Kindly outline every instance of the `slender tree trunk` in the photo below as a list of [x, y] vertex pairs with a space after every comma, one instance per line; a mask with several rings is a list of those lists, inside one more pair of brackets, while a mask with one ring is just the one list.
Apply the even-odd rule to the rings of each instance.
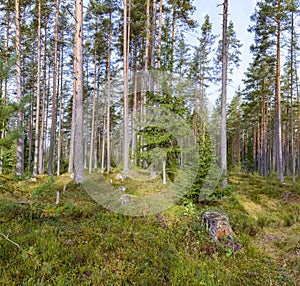
[[[174, 58], [175, 42], [175, 35], [176, 17], [176, 11], [177, 7], [176, 5], [176, 1], [173, 1], [172, 4], [172, 17], [171, 34], [171, 41], [172, 39], [171, 48], [171, 74], [173, 71]], [[170, 85], [172, 86], [172, 81]]]
[[295, 166], [296, 162], [295, 161], [295, 152], [294, 133], [294, 123], [293, 96], [293, 85], [294, 75], [293, 70], [294, 72], [294, 66], [293, 62], [294, 58], [294, 13], [292, 12], [292, 24], [291, 43], [291, 49], [290, 53], [291, 61], [291, 65], [290, 70], [291, 68], [290, 81], [290, 123], [291, 121], [290, 126], [291, 132], [290, 130], [291, 142], [291, 150], [292, 178], [293, 182], [295, 182], [295, 171], [296, 173]]
[[[94, 165], [93, 163], [94, 169], [96, 169], [98, 168], [98, 133], [100, 134], [99, 129], [99, 113], [98, 109], [99, 95], [99, 83], [97, 82], [96, 98], [95, 111], [96, 109], [95, 116], [95, 129], [94, 150], [93, 154], [94, 158]], [[99, 73], [97, 70], [97, 78]]]
[[88, 98], [89, 96], [88, 92], [89, 88], [89, 79], [88, 81], [89, 75], [89, 56], [87, 51], [86, 49], [85, 64], [86, 64], [85, 71], [86, 71], [85, 74], [86, 78], [85, 81], [86, 87], [84, 92], [85, 98], [83, 98], [83, 111], [84, 109], [83, 116], [83, 132], [84, 152], [83, 158], [84, 162], [84, 169], [86, 169], [88, 168], [87, 164], [88, 148], [88, 134], [90, 129], [89, 126], [88, 114], [89, 112], [89, 102]]
[[136, 165], [136, 158], [135, 154], [137, 145], [136, 143], [137, 139], [136, 130], [136, 124], [137, 104], [137, 89], [138, 85], [137, 70], [137, 44], [135, 41], [134, 48], [134, 59], [133, 76], [134, 80], [133, 99], [132, 119], [132, 132], [131, 145], [132, 163], [133, 161]]
[[300, 96], [298, 82], [299, 84], [297, 68], [297, 63], [296, 58], [294, 62], [295, 68], [295, 73], [296, 83], [295, 81], [296, 87], [297, 105], [297, 160], [298, 174], [298, 178], [300, 178]]
[[106, 102], [104, 106], [104, 110], [103, 115], [104, 113], [103, 120], [103, 130], [102, 143], [101, 148], [102, 146], [101, 153], [101, 173], [104, 173], [105, 165], [105, 148], [106, 144], [105, 146], [106, 138], [106, 116], [105, 118], [106, 110]]
[[[111, 156], [110, 129], [110, 116], [111, 118], [110, 111], [111, 105], [110, 103], [111, 99], [110, 95], [111, 89], [111, 81], [110, 83], [111, 77], [111, 49], [112, 29], [112, 15], [110, 11], [110, 21], [109, 36], [108, 40], [107, 59], [107, 78], [106, 82], [107, 102], [107, 129], [106, 140], [107, 146], [106, 144], [107, 150], [106, 154], [107, 158], [107, 173], [110, 173], [111, 165]], [[129, 45], [128, 48], [129, 50]]]
[[[21, 105], [23, 97], [21, 86], [22, 78], [21, 71], [20, 38], [20, 0], [15, 0], [15, 25], [16, 29], [15, 34], [15, 38], [16, 60], [16, 77], [17, 99], [17, 104]], [[20, 106], [19, 107], [17, 118], [17, 123], [19, 134], [17, 142], [16, 153], [16, 161], [15, 176], [22, 176], [24, 171], [24, 141], [23, 128], [24, 116], [23, 112]]]
[[150, 41], [150, 0], [147, 0], [146, 13], [146, 38], [145, 55], [145, 61], [144, 63], [146, 76], [147, 78], [148, 67], [149, 59]]
[[[62, 158], [61, 156], [61, 152], [63, 147], [63, 138], [62, 134], [63, 122], [63, 111], [64, 113], [63, 106], [63, 74], [64, 50], [63, 51], [64, 47], [62, 44], [61, 48], [61, 52], [60, 69], [60, 81], [59, 94], [59, 123], [58, 128], [57, 157], [57, 176], [59, 176], [60, 175]], [[64, 42], [64, 35], [62, 32], [62, 42]]]
[[45, 27], [44, 46], [44, 53], [43, 80], [43, 92], [41, 110], [42, 111], [41, 126], [39, 137], [39, 149], [38, 156], [39, 154], [38, 163], [39, 174], [43, 174], [44, 172], [44, 149], [45, 133], [44, 129], [45, 123], [45, 107], [47, 88], [47, 27]]
[[[68, 172], [70, 174], [72, 174], [74, 170], [74, 147], [75, 123], [75, 80], [74, 82], [74, 87], [72, 109], [72, 117], [71, 128], [71, 132], [69, 157]], [[75, 60], [74, 62], [74, 70], [75, 68]]]
[[[128, 26], [127, 19], [128, 15], [127, 10], [127, 0], [124, 0], [124, 14], [123, 18], [124, 22], [123, 25], [123, 53], [124, 61], [123, 65], [124, 81], [124, 106], [123, 125], [124, 123], [123, 138], [124, 142], [123, 149], [123, 155], [124, 165], [123, 170], [125, 178], [128, 174], [129, 168], [129, 110], [128, 87], [128, 57], [129, 53], [128, 48], [128, 29], [127, 24]], [[130, 1], [129, 4], [130, 6]]]
[[74, 183], [82, 183], [84, 179], [83, 150], [83, 51], [82, 47], [83, 41], [82, 27], [83, 21], [83, 0], [76, 0], [75, 9], [75, 28], [74, 51], [74, 57], [75, 65], [74, 63], [75, 71], [74, 69], [75, 91], [75, 118], [74, 151]]
[[256, 140], [256, 123], [254, 123], [253, 128], [253, 148], [252, 146], [253, 154], [253, 164], [254, 174], [257, 171], [257, 167], [256, 169], [257, 164], [256, 145], [257, 145]]
[[40, 111], [40, 90], [41, 83], [40, 85], [41, 79], [41, 0], [38, 0], [38, 45], [37, 50], [38, 54], [37, 65], [37, 85], [36, 106], [36, 112], [35, 131], [35, 135], [34, 156], [33, 176], [37, 176], [38, 172], [38, 167], [39, 147], [39, 131]]
[[157, 67], [159, 71], [161, 67], [161, 54], [162, 44], [161, 46], [162, 38], [162, 22], [163, 6], [163, 0], [160, 0], [159, 16], [159, 20], [158, 37], [158, 54]]
[[[11, 12], [7, 11], [7, 20], [6, 27], [5, 54], [5, 65], [7, 65], [8, 61], [9, 46], [9, 42], [10, 24], [10, 13]], [[7, 88], [8, 80], [6, 76], [4, 80], [3, 97], [3, 105], [6, 106], [7, 102]], [[1, 146], [0, 151], [0, 174], [4, 173], [3, 172], [3, 160], [4, 160], [3, 156], [4, 156], [3, 152], [3, 148]], [[2, 125], [3, 131], [1, 132], [1, 139], [5, 139], [6, 137], [6, 123], [3, 123], [3, 127]]]
[[59, 0], [56, 0], [56, 11], [55, 30], [54, 51], [54, 61], [53, 66], [54, 64], [53, 73], [53, 86], [52, 107], [52, 115], [51, 126], [50, 139], [49, 156], [48, 169], [48, 173], [51, 177], [53, 175], [54, 161], [54, 157], [55, 143], [56, 137], [57, 105], [57, 67], [58, 45], [58, 29], [59, 7]]
[[152, 31], [152, 37], [151, 35], [152, 40], [151, 53], [151, 59], [150, 63], [152, 68], [156, 67], [155, 66], [155, 45], [156, 27], [156, 5], [157, 1], [155, 0], [153, 0], [153, 8], [152, 23], [151, 27]]
[[[93, 159], [95, 143], [94, 144], [95, 138], [95, 118], [96, 110], [97, 90], [97, 55], [96, 46], [97, 40], [96, 42], [96, 37], [95, 35], [94, 44], [94, 91], [93, 98], [92, 117], [92, 121], [91, 136], [90, 149], [89, 168], [89, 174], [91, 174], [93, 165]], [[95, 34], [99, 33], [98, 32], [98, 18], [97, 16], [96, 23], [96, 29]]]
[[[262, 143], [261, 150], [261, 169], [260, 174], [265, 177], [267, 176], [267, 144], [268, 140], [267, 135], [268, 115], [268, 102], [266, 98], [265, 94], [263, 94], [262, 99], [262, 126], [261, 133], [262, 131], [261, 140], [261, 145]], [[264, 89], [264, 82], [263, 84], [263, 91]]]
[[225, 188], [227, 185], [227, 157], [226, 122], [226, 109], [227, 87], [227, 76], [228, 54], [227, 31], [228, 4], [228, 0], [224, 0], [223, 7], [223, 21], [222, 44], [222, 84], [221, 107], [221, 162], [221, 170], [223, 178], [222, 181], [222, 188]]
[[[30, 110], [29, 126], [28, 135], [28, 144], [29, 148], [28, 153], [28, 167], [27, 165], [28, 174], [31, 170], [32, 154], [32, 150], [33, 132], [33, 117], [34, 103], [35, 102], [31, 101]], [[34, 94], [34, 82], [32, 79], [32, 94]]]
[[263, 175], [261, 173], [262, 168], [261, 165], [261, 145], [262, 147], [261, 140], [261, 129], [260, 125], [261, 126], [259, 121], [258, 120], [257, 129], [257, 152], [258, 169], [259, 175]]
[[275, 102], [275, 110], [276, 130], [276, 134], [277, 156], [277, 163], [278, 177], [281, 182], [285, 181], [284, 180], [283, 170], [282, 151], [282, 141], [281, 118], [281, 88], [280, 79], [281, 81], [280, 72], [280, 60], [281, 30], [281, 0], [278, 0], [277, 3], [278, 7], [276, 8], [278, 9], [277, 14], [277, 52], [276, 75], [276, 79]]

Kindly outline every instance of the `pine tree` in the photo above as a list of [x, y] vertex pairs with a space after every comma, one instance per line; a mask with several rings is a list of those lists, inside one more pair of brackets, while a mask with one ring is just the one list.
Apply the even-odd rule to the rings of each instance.
[[76, 0], [75, 9], [75, 20], [76, 18], [75, 27], [74, 50], [74, 86], [75, 90], [74, 95], [75, 100], [74, 101], [75, 105], [73, 107], [75, 111], [75, 115], [74, 144], [74, 183], [82, 183], [84, 179], [83, 144], [83, 52], [82, 48], [83, 40], [82, 26], [83, 20], [83, 0]]

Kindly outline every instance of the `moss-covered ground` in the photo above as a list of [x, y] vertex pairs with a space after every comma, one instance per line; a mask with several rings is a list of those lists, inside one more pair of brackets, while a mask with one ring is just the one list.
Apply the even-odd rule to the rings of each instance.
[[[229, 187], [222, 193], [216, 190], [215, 197], [209, 203], [196, 205], [191, 203], [176, 205], [162, 213], [143, 217], [125, 216], [108, 211], [92, 200], [82, 188], [73, 184], [70, 178], [66, 175], [58, 177], [39, 176], [36, 180], [27, 179], [16, 181], [8, 177], [0, 177], [0, 285], [166, 285], [300, 285], [300, 182], [293, 183], [288, 180], [283, 184], [274, 178], [262, 178], [256, 175], [238, 174], [231, 174], [229, 178]], [[226, 240], [217, 243], [210, 241], [206, 230], [202, 228], [199, 216], [204, 209], [217, 209], [228, 213], [231, 225], [235, 233], [234, 237], [241, 247], [240, 251], [234, 251]], [[127, 189], [137, 190], [136, 182], [125, 181]], [[60, 203], [56, 205], [56, 191], [60, 191]]]

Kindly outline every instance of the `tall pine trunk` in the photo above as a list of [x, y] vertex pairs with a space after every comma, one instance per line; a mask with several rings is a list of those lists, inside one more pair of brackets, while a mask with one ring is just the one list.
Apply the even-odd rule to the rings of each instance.
[[41, 107], [41, 112], [42, 116], [41, 121], [41, 125], [39, 137], [39, 148], [38, 157], [39, 155], [38, 162], [38, 170], [39, 174], [43, 174], [44, 172], [44, 152], [45, 130], [44, 125], [45, 127], [45, 117], [47, 121], [47, 117], [45, 116], [47, 91], [47, 26], [45, 27], [44, 44], [44, 51], [43, 62], [44, 60], [43, 69], [43, 93]]
[[48, 173], [51, 177], [53, 175], [54, 161], [54, 153], [56, 136], [57, 106], [57, 67], [58, 45], [58, 29], [59, 7], [59, 0], [56, 0], [56, 10], [55, 29], [54, 50], [54, 59], [53, 66], [54, 64], [53, 73], [53, 82], [52, 103], [52, 115], [51, 124], [50, 139], [49, 156], [48, 169]]
[[129, 54], [128, 47], [128, 26], [127, 19], [128, 15], [127, 8], [127, 0], [124, 0], [124, 9], [123, 22], [124, 20], [123, 27], [123, 56], [124, 60], [123, 64], [124, 86], [124, 100], [123, 129], [123, 159], [124, 163], [123, 170], [125, 178], [128, 174], [129, 168], [129, 110], [128, 87], [128, 58]]
[[[61, 47], [60, 72], [60, 78], [59, 83], [60, 81], [59, 90], [59, 113], [58, 132], [57, 152], [57, 176], [59, 176], [60, 175], [62, 158], [61, 154], [63, 146], [63, 134], [62, 136], [63, 130], [62, 131], [63, 125], [63, 115], [64, 111], [63, 106], [63, 74], [64, 50], [64, 46], [63, 43]], [[64, 35], [62, 32], [62, 44], [64, 41]]]
[[38, 55], [37, 62], [37, 85], [36, 106], [36, 113], [35, 130], [35, 134], [34, 155], [34, 161], [33, 172], [33, 176], [37, 176], [38, 172], [38, 166], [39, 146], [39, 131], [40, 111], [40, 94], [41, 86], [40, 82], [41, 76], [41, 0], [38, 0], [38, 44], [37, 51]]
[[162, 41], [162, 25], [163, 7], [163, 0], [160, 0], [159, 17], [158, 37], [158, 47], [157, 56], [158, 58], [157, 63], [157, 67], [159, 71], [161, 67], [161, 59]]
[[[11, 12], [7, 11], [6, 33], [5, 48], [5, 66], [7, 66], [8, 60], [9, 47], [9, 43], [10, 23], [10, 13]], [[3, 103], [5, 107], [7, 103], [7, 92], [8, 80], [6, 76], [4, 80], [3, 95]], [[0, 176], [3, 172], [3, 159], [4, 161], [3, 155], [4, 157], [3, 149], [4, 148], [0, 147]], [[0, 132], [1, 136], [1, 139], [5, 139], [6, 137], [6, 125], [4, 122], [2, 126], [3, 130], [4, 131]]]
[[[89, 168], [89, 174], [91, 174], [92, 170], [94, 157], [95, 141], [95, 120], [96, 110], [97, 90], [97, 55], [96, 46], [97, 42], [96, 40], [96, 36], [95, 36], [94, 43], [94, 86], [93, 97], [92, 116], [91, 136], [90, 149]], [[97, 16], [96, 23], [96, 29], [95, 34], [96, 35], [98, 31], [98, 18]]]
[[281, 78], [280, 73], [280, 56], [281, 34], [281, 11], [280, 13], [281, 7], [281, 0], [278, 0], [277, 3], [277, 52], [276, 75], [276, 79], [275, 102], [275, 122], [276, 136], [277, 158], [276, 162], [278, 173], [278, 177], [281, 182], [285, 181], [284, 180], [283, 170], [282, 151], [282, 141], [281, 118], [281, 86], [280, 82]]
[[22, 104], [23, 96], [21, 87], [22, 77], [21, 73], [20, 46], [20, 0], [15, 0], [15, 38], [16, 60], [16, 77], [17, 99], [17, 103], [19, 104], [19, 108], [17, 116], [17, 125], [19, 133], [17, 141], [16, 154], [16, 161], [15, 176], [22, 176], [24, 172], [24, 138], [23, 131], [24, 115], [20, 105]]
[[[110, 11], [110, 18], [109, 35], [107, 47], [107, 57], [106, 78], [106, 83], [107, 103], [107, 122], [106, 147], [106, 155], [107, 159], [106, 164], [107, 168], [106, 169], [107, 173], [110, 173], [111, 165], [111, 158], [110, 127], [110, 120], [111, 114], [110, 116], [111, 103], [111, 99], [110, 95], [111, 89], [111, 50], [112, 30], [112, 15]], [[128, 42], [129, 44], [129, 39]]]
[[226, 109], [227, 87], [227, 76], [228, 54], [227, 32], [228, 4], [228, 0], [224, 0], [223, 7], [223, 20], [222, 43], [222, 84], [221, 107], [221, 148], [220, 152], [221, 156], [221, 170], [223, 178], [222, 179], [222, 188], [225, 188], [227, 185], [227, 151], [226, 128]]
[[291, 46], [291, 52], [290, 50], [291, 63], [290, 70], [291, 68], [290, 81], [291, 81], [290, 86], [290, 130], [291, 150], [292, 178], [293, 182], [295, 182], [295, 171], [296, 173], [295, 166], [296, 162], [295, 161], [295, 152], [294, 133], [294, 116], [293, 111], [294, 113], [293, 106], [293, 83], [294, 75], [293, 70], [294, 72], [294, 66], [293, 62], [294, 58], [294, 13], [292, 12], [292, 19]]
[[75, 97], [75, 106], [72, 107], [75, 108], [74, 150], [74, 183], [82, 183], [84, 179], [83, 144], [83, 50], [82, 46], [83, 42], [82, 28], [83, 18], [83, 0], [76, 0], [75, 9], [75, 28], [74, 51], [74, 77], [75, 85], [74, 83], [75, 91], [74, 95]]

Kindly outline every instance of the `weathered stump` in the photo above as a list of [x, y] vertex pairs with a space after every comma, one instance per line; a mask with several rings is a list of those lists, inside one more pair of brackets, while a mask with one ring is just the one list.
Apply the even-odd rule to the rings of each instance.
[[233, 232], [229, 222], [228, 215], [225, 213], [219, 211], [213, 210], [207, 210], [202, 213], [201, 216], [202, 223], [206, 228], [209, 232], [210, 237], [214, 240], [218, 241], [220, 237], [224, 237], [226, 236], [230, 238], [230, 239], [234, 239], [231, 236]]

